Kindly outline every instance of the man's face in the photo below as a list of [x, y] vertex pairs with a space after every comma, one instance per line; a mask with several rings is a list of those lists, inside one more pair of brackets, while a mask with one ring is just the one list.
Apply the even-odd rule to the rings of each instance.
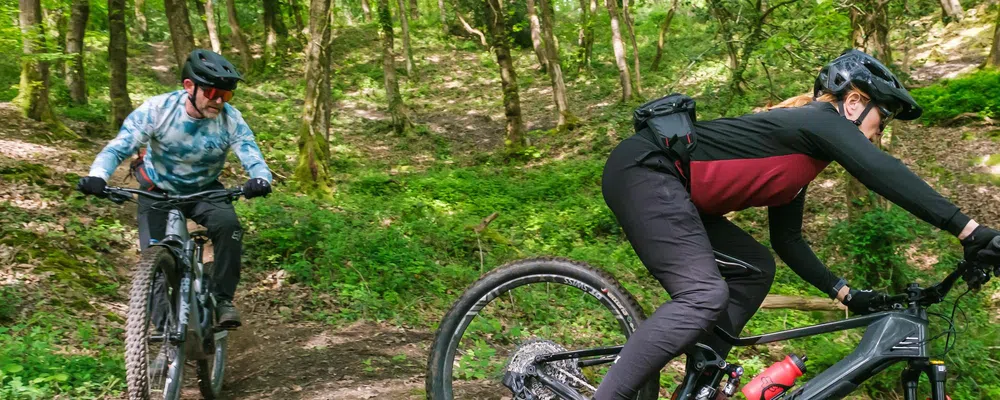
[[[194, 97], [195, 105], [205, 118], [215, 118], [221, 113], [227, 99], [231, 99], [232, 92], [214, 88], [201, 86], [197, 86], [193, 81], [187, 79], [183, 81], [184, 87], [188, 94]], [[194, 92], [197, 87], [197, 93]]]

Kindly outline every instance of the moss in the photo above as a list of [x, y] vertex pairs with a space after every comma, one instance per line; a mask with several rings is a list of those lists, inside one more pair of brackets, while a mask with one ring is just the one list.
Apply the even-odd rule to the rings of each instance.
[[47, 179], [52, 177], [51, 169], [43, 165], [17, 161], [7, 165], [0, 164], [0, 179], [16, 182], [32, 183], [39, 185], [44, 185]]
[[985, 162], [986, 165], [991, 167], [993, 166], [1000, 165], [1000, 153], [996, 154], [994, 154], [986, 157]]

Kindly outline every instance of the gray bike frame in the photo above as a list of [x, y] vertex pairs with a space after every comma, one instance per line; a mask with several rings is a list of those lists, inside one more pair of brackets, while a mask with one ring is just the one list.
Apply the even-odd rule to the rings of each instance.
[[[204, 266], [202, 262], [203, 250], [202, 242], [192, 238], [187, 229], [187, 219], [179, 209], [171, 209], [168, 213], [164, 239], [152, 245], [166, 247], [174, 254], [180, 268], [180, 291], [177, 305], [179, 321], [178, 330], [171, 335], [175, 342], [187, 342], [187, 332], [192, 332], [195, 337], [192, 343], [202, 344], [198, 346], [184, 346], [189, 359], [202, 360], [215, 355], [211, 347], [214, 342], [228, 335], [228, 331], [222, 330], [215, 332], [210, 341], [204, 339], [213, 332], [214, 322], [208, 313], [203, 312], [201, 304], [209, 306], [215, 302], [204, 283]], [[196, 321], [195, 329], [188, 329], [189, 321]]]

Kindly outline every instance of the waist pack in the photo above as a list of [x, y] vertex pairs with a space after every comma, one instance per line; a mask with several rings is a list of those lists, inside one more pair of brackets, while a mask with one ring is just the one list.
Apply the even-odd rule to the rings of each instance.
[[674, 93], [648, 102], [635, 109], [633, 113], [633, 124], [636, 134], [654, 143], [674, 164], [680, 174], [685, 186], [689, 188], [690, 174], [689, 168], [690, 156], [697, 143], [693, 125], [696, 120], [696, 106], [694, 98], [678, 93]]

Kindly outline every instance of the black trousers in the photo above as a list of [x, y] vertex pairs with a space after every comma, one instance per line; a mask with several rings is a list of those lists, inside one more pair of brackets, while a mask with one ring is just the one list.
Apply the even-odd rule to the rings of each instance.
[[[775, 263], [768, 249], [724, 217], [700, 215], [680, 180], [674, 175], [670, 160], [659, 154], [650, 154], [652, 144], [636, 136], [622, 142], [611, 154], [603, 172], [602, 194], [641, 261], [670, 295], [671, 300], [660, 306], [637, 330], [629, 339], [598, 389], [594, 400], [633, 398], [643, 383], [650, 379], [657, 379], [659, 371], [671, 360], [699, 341], [708, 345], [724, 356], [732, 347], [711, 335], [712, 328], [715, 324], [735, 334], [742, 330], [767, 295], [774, 277]], [[713, 249], [752, 264], [764, 271], [764, 275], [724, 280], [714, 257]]]
[[[207, 228], [209, 236], [214, 247], [214, 266], [212, 277], [212, 291], [218, 300], [233, 300], [240, 277], [243, 232], [232, 204], [221, 199], [210, 201], [201, 201], [182, 205], [178, 207], [186, 217]], [[168, 210], [154, 200], [140, 196], [138, 211], [138, 221], [141, 249], [147, 248], [151, 239], [162, 240], [165, 234]], [[204, 190], [224, 189], [222, 183], [216, 182]]]

